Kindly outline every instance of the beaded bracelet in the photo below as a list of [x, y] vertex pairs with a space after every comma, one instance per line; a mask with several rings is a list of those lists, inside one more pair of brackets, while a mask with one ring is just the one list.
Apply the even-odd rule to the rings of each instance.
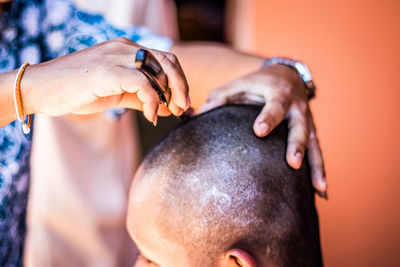
[[28, 115], [28, 117], [26, 121], [26, 116], [24, 116], [23, 110], [22, 95], [21, 97], [20, 83], [24, 72], [26, 68], [29, 64], [28, 62], [25, 62], [20, 68], [17, 74], [14, 86], [14, 102], [17, 115], [18, 121], [20, 121], [22, 125], [22, 129], [24, 134], [29, 134], [31, 129], [30, 128], [32, 119], [32, 115]]

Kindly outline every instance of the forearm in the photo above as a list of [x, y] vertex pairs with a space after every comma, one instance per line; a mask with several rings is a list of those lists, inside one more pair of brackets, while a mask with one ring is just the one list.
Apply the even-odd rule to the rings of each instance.
[[171, 50], [172, 53], [176, 54], [182, 66], [189, 84], [190, 90], [205, 95], [211, 90], [244, 75], [257, 70], [261, 68], [264, 58], [247, 54], [241, 53], [225, 45], [211, 42], [192, 42], [190, 43], [178, 43], [174, 44]]

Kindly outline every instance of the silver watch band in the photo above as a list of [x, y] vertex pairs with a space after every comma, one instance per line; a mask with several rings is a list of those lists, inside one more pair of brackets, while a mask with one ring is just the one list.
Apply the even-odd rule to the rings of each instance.
[[273, 57], [265, 60], [262, 66], [263, 68], [271, 65], [278, 64], [284, 65], [290, 67], [295, 70], [296, 70], [298, 74], [303, 81], [307, 90], [306, 91], [309, 99], [311, 99], [315, 97], [316, 88], [314, 83], [312, 77], [311, 73], [308, 68], [307, 65], [299, 61], [281, 57]]

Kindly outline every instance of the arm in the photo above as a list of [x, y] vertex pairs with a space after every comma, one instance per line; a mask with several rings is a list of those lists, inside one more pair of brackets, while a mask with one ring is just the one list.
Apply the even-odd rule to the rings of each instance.
[[254, 71], [259, 70], [265, 58], [242, 53], [222, 44], [207, 42], [192, 42], [188, 43], [175, 43], [170, 51], [178, 57], [186, 76], [191, 91], [198, 92], [209, 92], [213, 89], [225, 84]]
[[[158, 103], [158, 95], [152, 87], [146, 77], [139, 71], [131, 66], [136, 53], [140, 46], [124, 38], [117, 38], [59, 58], [51, 61], [27, 67], [21, 81], [21, 90], [24, 114], [43, 113], [48, 115], [57, 116], [71, 113], [78, 114], [90, 114], [100, 112], [115, 107], [122, 107], [142, 110], [146, 118], [151, 122], [156, 123], [158, 115], [179, 115], [189, 107], [187, 82], [178, 62], [174, 54], [151, 50], [154, 55], [160, 62], [167, 76], [172, 92], [171, 100], [168, 108]], [[13, 97], [13, 89], [15, 76], [17, 71], [1, 74], [0, 87], [0, 127], [1, 127], [16, 119]]]

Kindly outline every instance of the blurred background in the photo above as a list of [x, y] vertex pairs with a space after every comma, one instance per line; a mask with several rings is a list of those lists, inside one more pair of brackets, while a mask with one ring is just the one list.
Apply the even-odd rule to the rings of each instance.
[[[178, 29], [169, 36], [183, 40], [211, 40], [229, 43], [239, 50], [265, 56], [286, 56], [301, 59], [309, 65], [318, 88], [316, 99], [311, 103], [325, 159], [329, 189], [329, 201], [317, 199], [320, 221], [323, 254], [326, 266], [400, 266], [400, 161], [398, 157], [400, 153], [400, 111], [398, 102], [400, 98], [399, 68], [400, 58], [400, 0], [352, 0], [322, 1], [318, 0], [286, 1], [258, 0], [201, 0], [175, 0]], [[205, 101], [207, 92], [190, 92], [194, 107], [198, 107]], [[161, 130], [156, 133], [146, 134], [143, 152], [163, 134]], [[167, 129], [176, 122], [171, 119], [160, 121], [161, 128]], [[141, 124], [142, 137], [147, 131], [147, 124]]]

